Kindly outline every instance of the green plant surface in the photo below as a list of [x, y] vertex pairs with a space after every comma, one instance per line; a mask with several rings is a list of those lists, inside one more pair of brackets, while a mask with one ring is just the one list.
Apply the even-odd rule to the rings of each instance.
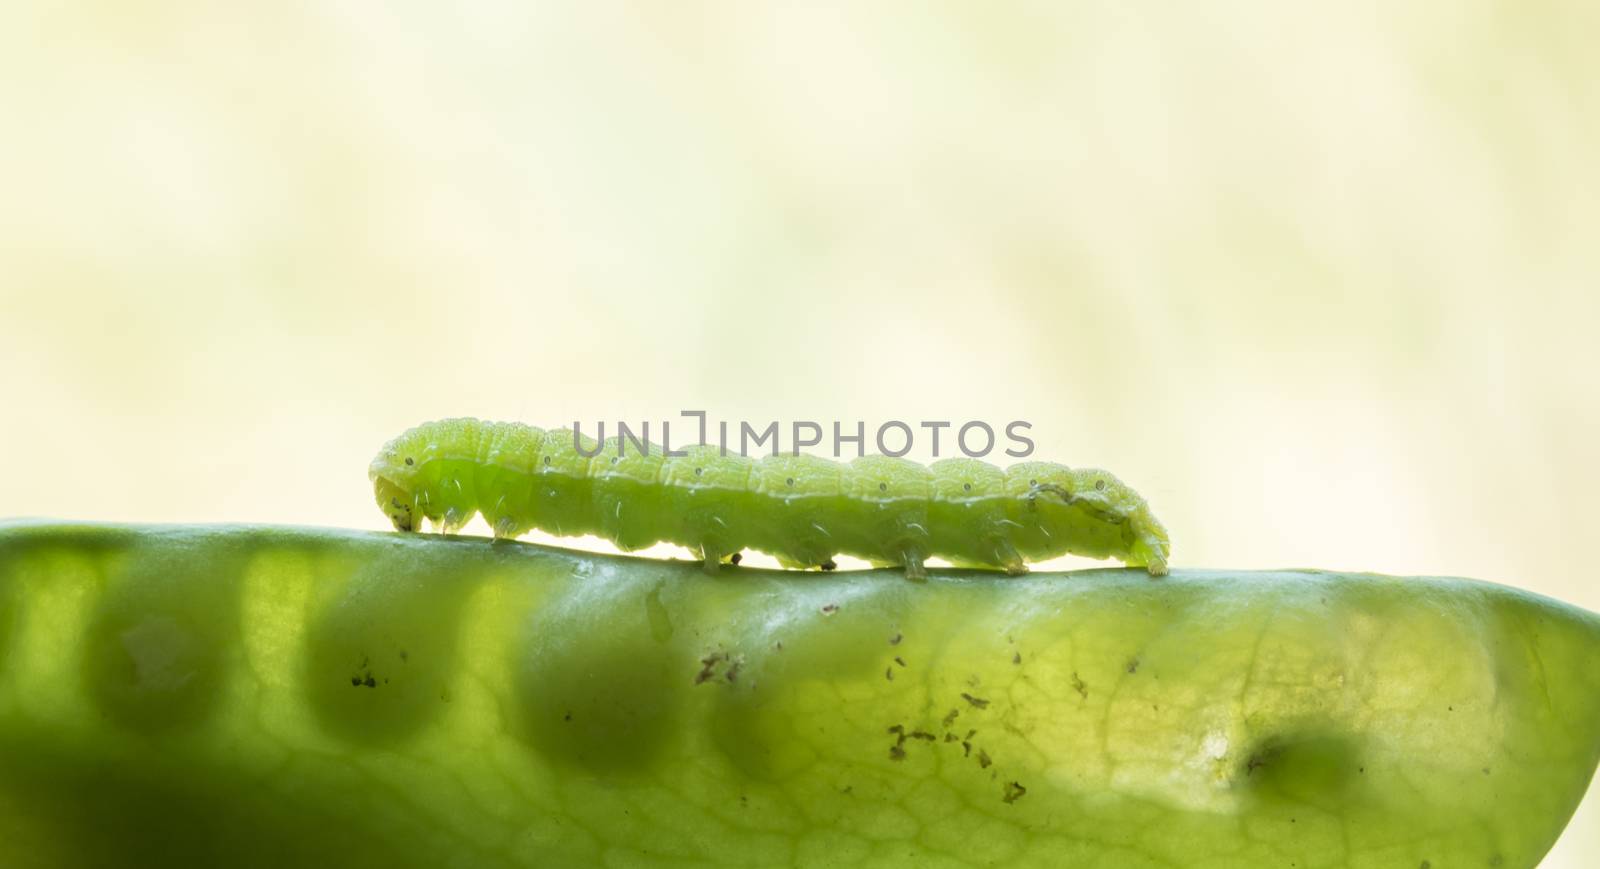
[[482, 539], [245, 526], [140, 527], [0, 522], [0, 863], [8, 867], [309, 865], [350, 867], [1037, 866], [1216, 869], [1244, 867], [1533, 867], [1584, 795], [1600, 749], [1600, 616], [1534, 595], [1473, 580], [1326, 573], [1175, 570], [1163, 580], [1125, 569], [1008, 577], [936, 569], [924, 585], [888, 571], [828, 574], [728, 569], [712, 577], [692, 563], [599, 555]]

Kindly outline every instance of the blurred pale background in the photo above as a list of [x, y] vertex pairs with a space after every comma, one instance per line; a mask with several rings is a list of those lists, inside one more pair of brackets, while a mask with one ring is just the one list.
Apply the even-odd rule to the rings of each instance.
[[[379, 528], [363, 471], [381, 441], [420, 420], [463, 413], [549, 425], [600, 419], [658, 420], [695, 407], [727, 420], [1030, 419], [1040, 458], [1108, 467], [1142, 490], [1173, 531], [1177, 566], [1305, 566], [1481, 576], [1600, 609], [1587, 551], [1600, 518], [1600, 340], [1600, 53], [1600, 7], [1592, 1], [1452, 3], [966, 4], [586, 4], [530, 10], [523, 4], [11, 4], [0, 8], [0, 448], [7, 459], [0, 514], [115, 520], [284, 522]], [[1581, 867], [1600, 861], [1600, 800], [1591, 798], [1546, 866]]]

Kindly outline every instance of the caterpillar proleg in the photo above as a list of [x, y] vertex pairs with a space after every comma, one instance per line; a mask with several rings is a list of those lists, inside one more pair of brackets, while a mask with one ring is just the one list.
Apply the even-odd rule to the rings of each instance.
[[850, 554], [880, 566], [901, 566], [910, 579], [926, 578], [925, 560], [938, 556], [956, 565], [1026, 573], [1028, 563], [1067, 554], [1117, 559], [1157, 576], [1165, 574], [1170, 547], [1167, 533], [1141, 496], [1106, 471], [1027, 461], [1004, 469], [970, 458], [943, 459], [926, 466], [904, 459], [872, 454], [843, 463], [807, 455], [778, 455], [752, 459], [708, 445], [691, 446], [668, 457], [659, 445], [595, 441], [564, 428], [545, 430], [521, 424], [462, 418], [423, 423], [385, 444], [368, 468], [377, 503], [399, 531], [420, 530], [424, 517], [448, 534], [481, 512], [499, 538], [515, 538], [534, 528], [564, 536], [594, 534], [628, 552], [665, 541], [696, 552], [710, 571], [745, 548], [768, 552], [789, 568], [831, 567], [834, 554]]

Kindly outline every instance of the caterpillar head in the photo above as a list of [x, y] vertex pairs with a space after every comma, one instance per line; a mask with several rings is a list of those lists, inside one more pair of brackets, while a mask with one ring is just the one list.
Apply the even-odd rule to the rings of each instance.
[[414, 458], [402, 457], [399, 453], [386, 451], [379, 454], [369, 466], [369, 477], [374, 487], [374, 494], [376, 502], [398, 531], [421, 530], [423, 513], [418, 504], [417, 467]]

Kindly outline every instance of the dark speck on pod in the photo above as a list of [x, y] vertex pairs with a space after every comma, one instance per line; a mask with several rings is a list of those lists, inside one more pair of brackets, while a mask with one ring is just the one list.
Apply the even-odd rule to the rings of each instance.
[[436, 721], [442, 709], [439, 699], [447, 678], [454, 673], [456, 638], [461, 621], [458, 614], [478, 582], [476, 573], [465, 573], [457, 583], [435, 583], [422, 581], [432, 575], [429, 566], [376, 561], [348, 576], [330, 572], [330, 581], [340, 580], [339, 590], [319, 605], [308, 626], [302, 677], [308, 689], [305, 701], [316, 722], [334, 736], [362, 746], [392, 745], [403, 741]]
[[405, 465], [411, 466], [415, 464], [413, 457], [405, 457]]

